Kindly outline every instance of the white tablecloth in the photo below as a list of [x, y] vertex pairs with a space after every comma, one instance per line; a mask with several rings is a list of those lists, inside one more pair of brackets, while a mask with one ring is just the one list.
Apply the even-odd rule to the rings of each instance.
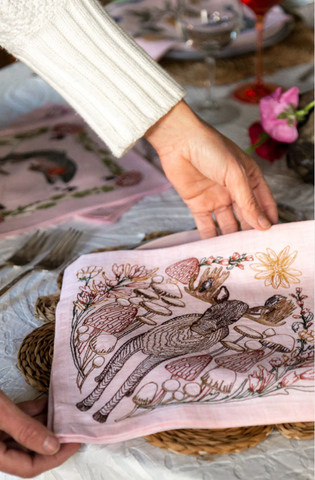
[[[155, 448], [142, 439], [111, 445], [83, 445], [81, 451], [60, 467], [36, 477], [41, 480], [232, 480], [313, 480], [313, 441], [291, 441], [274, 432], [268, 439], [254, 448], [238, 454], [222, 456], [210, 461], [199, 460], [189, 456], [182, 456]], [[16, 366], [16, 357], [20, 343], [29, 332], [41, 324], [34, 316], [33, 306], [38, 296], [57, 292], [56, 281], [58, 272], [45, 273], [34, 273], [28, 276], [0, 300], [0, 387], [14, 402], [38, 397], [38, 393], [26, 384]], [[139, 242], [144, 234], [156, 230], [182, 231], [194, 228], [194, 223], [191, 214], [176, 193], [172, 190], [155, 196], [147, 197], [126, 213], [118, 223], [110, 226], [90, 224], [77, 219], [51, 226], [47, 231], [65, 230], [72, 226], [80, 229], [84, 232], [74, 254], [85, 253], [93, 249], [113, 245], [126, 245]], [[26, 66], [17, 63], [0, 71], [0, 128], [3, 128], [20, 116], [47, 102], [63, 102], [60, 96]], [[271, 165], [267, 162], [258, 160], [277, 200], [302, 210], [307, 218], [313, 218], [313, 187], [302, 183], [295, 173], [287, 169], [284, 159]], [[248, 147], [247, 128], [251, 122], [259, 118], [258, 107], [240, 105], [241, 115], [236, 121], [220, 126], [220, 131], [231, 138], [243, 148]], [[280, 71], [271, 78], [287, 87], [298, 85], [302, 92], [312, 88], [312, 78], [303, 84], [298, 80], [301, 74], [308, 69], [309, 64]], [[0, 238], [0, 264], [23, 242], [24, 236]], [[6, 268], [1, 271], [0, 286], [5, 284], [16, 275], [17, 270]], [[216, 96], [225, 97], [235, 86], [217, 87]], [[204, 93], [198, 89], [189, 89], [188, 101]], [[16, 478], [0, 472], [0, 480]]]

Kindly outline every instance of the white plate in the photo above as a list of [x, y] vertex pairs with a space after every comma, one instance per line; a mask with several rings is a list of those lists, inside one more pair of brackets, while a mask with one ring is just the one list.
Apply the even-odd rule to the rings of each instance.
[[[204, 58], [201, 54], [191, 47], [187, 46], [184, 41], [175, 20], [175, 15], [171, 0], [129, 0], [121, 2], [112, 2], [106, 6], [106, 10], [123, 29], [132, 36], [136, 38], [141, 38], [147, 35], [151, 36], [151, 43], [164, 39], [172, 40], [174, 44], [167, 53], [167, 57], [179, 60], [196, 60]], [[218, 57], [229, 57], [236, 56], [254, 51], [256, 47], [255, 14], [245, 5], [243, 5], [243, 27], [241, 31], [233, 41], [225, 48], [219, 52]], [[267, 12], [264, 24], [264, 46], [268, 47], [282, 41], [290, 32], [294, 23], [291, 15], [286, 14], [280, 6], [276, 5]]]
[[152, 249], [165, 248], [194, 242], [202, 240], [197, 230], [189, 230], [191, 231], [186, 231], [173, 234], [153, 240], [137, 248], [137, 250], [150, 250]]

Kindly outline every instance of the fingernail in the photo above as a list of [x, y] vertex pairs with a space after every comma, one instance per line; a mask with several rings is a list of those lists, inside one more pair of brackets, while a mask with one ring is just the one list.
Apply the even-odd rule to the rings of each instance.
[[261, 216], [258, 217], [258, 222], [261, 227], [265, 229], [269, 229], [267, 228], [271, 227], [271, 224], [267, 218], [261, 215]]
[[60, 444], [58, 438], [54, 436], [50, 435], [45, 439], [43, 446], [44, 450], [49, 454], [56, 454], [60, 447]]

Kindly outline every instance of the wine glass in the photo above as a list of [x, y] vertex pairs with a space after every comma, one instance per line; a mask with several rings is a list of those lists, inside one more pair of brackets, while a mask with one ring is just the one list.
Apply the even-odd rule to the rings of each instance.
[[180, 4], [178, 15], [179, 22], [185, 41], [204, 54], [205, 58], [205, 62], [209, 70], [209, 82], [207, 86], [207, 91], [206, 100], [203, 102], [191, 104], [192, 109], [204, 120], [213, 125], [230, 121], [236, 117], [239, 113], [239, 109], [230, 102], [222, 101], [218, 102], [212, 99], [212, 94], [215, 77], [215, 56], [221, 48], [226, 47], [236, 35], [241, 25], [241, 15], [240, 6], [238, 0], [183, 0]]
[[262, 98], [271, 94], [280, 85], [264, 82], [263, 77], [263, 25], [266, 12], [275, 5], [281, 3], [281, 0], [240, 0], [256, 13], [257, 50], [256, 48], [256, 78], [254, 82], [248, 83], [241, 85], [234, 91], [233, 96], [238, 99], [246, 103], [258, 104]]

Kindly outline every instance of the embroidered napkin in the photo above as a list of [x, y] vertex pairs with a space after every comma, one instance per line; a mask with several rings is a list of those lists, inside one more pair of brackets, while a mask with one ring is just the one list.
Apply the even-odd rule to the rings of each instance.
[[49, 404], [49, 424], [63, 442], [116, 442], [165, 430], [179, 428], [219, 428], [313, 420], [314, 348], [313, 307], [313, 221], [304, 223], [275, 226], [268, 232], [248, 231], [158, 250], [122, 251], [84, 255], [66, 269], [60, 301], [57, 308], [56, 331]]
[[[145, 195], [157, 193], [170, 188], [170, 184], [161, 172], [156, 169], [137, 153], [132, 150], [118, 160], [113, 157], [107, 147], [73, 110], [63, 105], [50, 105], [41, 108], [21, 119], [12, 126], [0, 132], [0, 220], [0, 234], [11, 232], [62, 219], [67, 216], [80, 214], [88, 212], [93, 220], [102, 220], [113, 221], [123, 212]], [[92, 214], [96, 207], [103, 207], [103, 213]]]

